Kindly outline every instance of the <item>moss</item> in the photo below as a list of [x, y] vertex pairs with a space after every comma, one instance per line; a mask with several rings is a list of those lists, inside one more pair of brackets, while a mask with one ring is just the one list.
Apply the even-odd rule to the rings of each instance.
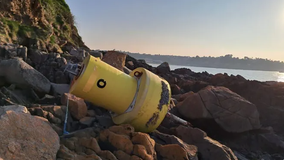
[[[30, 45], [30, 39], [34, 39], [36, 41], [42, 41], [46, 47], [47, 43], [57, 44], [55, 43], [62, 40], [69, 42], [67, 44], [80, 47], [85, 47], [88, 49], [83, 42], [81, 37], [80, 37], [76, 28], [74, 25], [74, 17], [71, 12], [69, 7], [65, 1], [66, 0], [39, 0], [42, 10], [44, 16], [43, 19], [38, 19], [40, 20], [38, 24], [33, 24], [34, 26], [30, 25], [32, 22], [24, 22], [25, 24], [15, 21], [13, 21], [14, 17], [0, 19], [4, 23], [4, 27], [5, 27], [9, 35], [6, 35], [8, 38], [21, 44], [21, 43], [25, 44]], [[44, 23], [46, 19], [48, 23]], [[3, 31], [3, 35], [5, 34]]]
[[9, 34], [10, 38], [11, 38], [15, 40], [14, 36], [15, 37], [20, 37], [25, 38], [23, 37], [30, 38], [34, 38], [45, 39], [47, 37], [47, 33], [45, 32], [39, 28], [34, 26], [30, 26], [22, 24], [16, 21], [10, 20], [6, 18], [2, 18], [1, 20], [5, 26], [6, 25], [9, 29]]
[[51, 44], [55, 44], [56, 43], [56, 39], [54, 35], [50, 37], [50, 42]]

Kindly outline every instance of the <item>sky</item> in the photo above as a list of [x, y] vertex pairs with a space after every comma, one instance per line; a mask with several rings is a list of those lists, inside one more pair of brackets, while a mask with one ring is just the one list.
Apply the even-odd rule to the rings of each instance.
[[111, 50], [119, 50], [140, 53], [168, 55], [197, 56], [222, 56], [226, 54], [231, 54], [235, 57], [265, 58], [275, 60], [284, 61], [284, 0], [83, 0], [66, 0], [75, 18], [77, 28], [83, 40], [88, 47], [92, 49]]

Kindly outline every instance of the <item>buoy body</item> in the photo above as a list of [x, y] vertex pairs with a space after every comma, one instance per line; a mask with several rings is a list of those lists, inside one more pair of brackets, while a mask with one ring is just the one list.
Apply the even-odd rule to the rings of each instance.
[[124, 112], [128, 107], [132, 100], [134, 96], [137, 84], [136, 80], [131, 76], [126, 74], [102, 61], [98, 58], [89, 56], [84, 59], [82, 66], [82, 70], [79, 76], [75, 78], [70, 88], [70, 93], [82, 98], [94, 104], [119, 114]]
[[113, 122], [116, 124], [120, 124], [127, 123], [132, 125], [136, 131], [146, 132], [150, 132], [156, 129], [162, 121], [167, 113], [171, 95], [170, 86], [167, 81], [144, 68], [137, 68], [130, 73], [129, 75], [102, 61], [98, 58], [89, 55], [82, 63], [81, 73], [76, 76], [73, 81], [70, 88], [70, 93], [86, 100], [96, 105], [104, 108], [110, 111], [112, 116]]

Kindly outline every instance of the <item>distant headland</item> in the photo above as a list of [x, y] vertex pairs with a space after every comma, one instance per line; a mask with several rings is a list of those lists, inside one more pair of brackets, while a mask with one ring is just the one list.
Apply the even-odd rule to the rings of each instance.
[[157, 54], [156, 55], [150, 54], [133, 53], [122, 51], [121, 51], [137, 59], [142, 59], [146, 61], [148, 63], [159, 64], [163, 62], [167, 62], [172, 65], [190, 66], [201, 67], [218, 68], [233, 69], [252, 70], [271, 71], [275, 71], [284, 72], [284, 62], [282, 61], [276, 61], [267, 59], [259, 58], [251, 58], [247, 57], [241, 58], [235, 57], [234, 58], [232, 54], [228, 54], [223, 56], [217, 57], [201, 57], [197, 56], [193, 57], [187, 56], [165, 55], [161, 55]]

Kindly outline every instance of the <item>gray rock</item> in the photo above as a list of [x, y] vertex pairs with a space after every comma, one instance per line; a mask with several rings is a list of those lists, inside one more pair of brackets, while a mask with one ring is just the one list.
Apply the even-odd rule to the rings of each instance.
[[29, 56], [32, 62], [36, 64], [41, 64], [47, 61], [48, 57], [48, 53], [42, 51], [36, 50], [31, 50]]
[[96, 112], [93, 110], [88, 110], [87, 112], [87, 116], [94, 117], [96, 116]]
[[16, 84], [19, 87], [27, 88], [31, 88], [38, 92], [49, 93], [51, 86], [50, 81], [44, 76], [43, 75], [21, 59], [17, 58], [13, 59], [7, 60], [2, 60], [0, 63], [0, 76], [1, 76], [5, 77], [6, 81], [12, 84]]
[[0, 144], [0, 157], [4, 159], [56, 159], [56, 155], [59, 149], [60, 145], [59, 137], [58, 135], [49, 124], [49, 123], [45, 121], [35, 117], [29, 114], [21, 113], [17, 113], [10, 111], [1, 117], [0, 122], [0, 132], [1, 130], [0, 139], [1, 143]]
[[248, 159], [243, 155], [240, 153], [236, 151], [233, 151], [233, 152], [238, 159], [239, 160], [250, 160]]
[[101, 126], [105, 128], [108, 128], [114, 125], [113, 121], [112, 121], [111, 117], [107, 116], [96, 116], [97, 119], [100, 125]]
[[7, 87], [2, 87], [0, 90], [0, 92], [4, 94], [6, 98], [7, 98], [13, 102], [17, 104], [25, 105], [33, 103], [36, 100], [38, 100], [38, 97], [34, 91], [30, 89], [20, 90], [22, 89], [15, 89], [11, 88], [12, 84], [10, 87], [6, 88]]
[[82, 49], [72, 49], [70, 52], [70, 54], [82, 60], [82, 59], [86, 57], [86, 51]]
[[4, 77], [0, 77], [0, 87], [6, 84], [6, 81]]
[[14, 44], [8, 44], [6, 45], [0, 46], [4, 48], [4, 54], [3, 54], [5, 58], [10, 58], [18, 56], [17, 55], [17, 48], [18, 46]]
[[13, 111], [17, 113], [25, 113], [29, 114], [29, 112], [25, 106], [19, 105], [9, 105], [7, 106], [0, 106], [0, 117], [5, 114], [6, 114], [7, 111]]
[[7, 44], [3, 45], [0, 45], [0, 56], [5, 58], [8, 59], [14, 57], [21, 57], [25, 62], [27, 59], [27, 47], [20, 46], [16, 44]]
[[103, 58], [103, 54], [99, 51], [93, 50], [89, 52], [90, 55], [94, 57], [97, 57], [101, 59]]
[[91, 117], [85, 117], [81, 119], [80, 120], [81, 125], [82, 124], [90, 127], [96, 119], [97, 118]]
[[26, 47], [21, 46], [17, 48], [17, 55], [22, 58], [23, 58], [24, 61], [28, 60], [27, 59], [27, 50], [28, 52], [27, 47]]

